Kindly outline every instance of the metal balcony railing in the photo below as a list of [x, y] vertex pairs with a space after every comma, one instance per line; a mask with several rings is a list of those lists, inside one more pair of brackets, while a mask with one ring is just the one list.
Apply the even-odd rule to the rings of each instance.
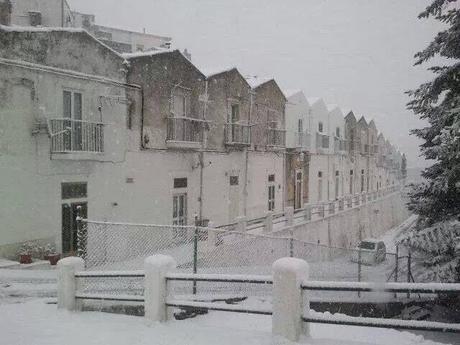
[[310, 137], [311, 139], [310, 132], [309, 134], [306, 130], [305, 132], [295, 132], [294, 135], [294, 141], [295, 147], [307, 149], [311, 148], [310, 147]]
[[317, 149], [328, 149], [329, 147], [329, 142], [330, 140], [328, 135], [317, 133], [316, 136], [316, 145]]
[[185, 142], [200, 143], [203, 141], [203, 120], [187, 117], [169, 117], [167, 120], [167, 141], [181, 142]]
[[225, 124], [225, 132], [226, 144], [231, 145], [251, 145], [251, 126], [246, 124], [230, 123]]
[[83, 121], [64, 118], [52, 119], [48, 120], [48, 127], [51, 138], [51, 153], [66, 153], [77, 152], [100, 153], [104, 152], [104, 124], [96, 122]]
[[267, 131], [267, 145], [273, 147], [285, 147], [285, 131], [284, 129], [272, 128], [268, 128]]

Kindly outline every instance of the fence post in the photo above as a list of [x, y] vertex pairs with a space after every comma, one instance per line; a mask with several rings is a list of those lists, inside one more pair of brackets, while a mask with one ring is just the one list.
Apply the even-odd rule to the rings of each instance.
[[[198, 242], [199, 232], [198, 227], [199, 223], [198, 218], [199, 217], [195, 216], [194, 239], [193, 237], [193, 273], [195, 274], [197, 273], [198, 253]], [[196, 281], [193, 281], [193, 293], [195, 296], [197, 290], [196, 285]]]
[[289, 253], [291, 258], [294, 257], [294, 237], [293, 230], [290, 230], [289, 247]]
[[267, 212], [264, 223], [264, 232], [269, 233], [271, 233], [273, 230], [273, 212]]
[[[410, 283], [411, 281], [411, 251], [409, 246], [408, 248], [408, 255], [407, 260], [408, 258], [407, 265], [407, 282]], [[407, 294], [407, 298], [410, 298], [410, 293], [408, 290]]]
[[312, 217], [312, 210], [310, 204], [305, 203], [304, 206], [305, 211], [304, 212], [304, 216], [306, 221], [310, 221]]
[[84, 270], [85, 264], [83, 259], [78, 257], [69, 257], [59, 260], [58, 265], [58, 278], [57, 295], [58, 293], [57, 307], [60, 309], [64, 309], [72, 311], [77, 309], [76, 294], [77, 287], [77, 283], [75, 273], [76, 272]]
[[171, 272], [176, 268], [176, 262], [172, 257], [164, 255], [152, 255], [154, 256], [147, 257], [144, 262], [145, 278], [144, 296], [145, 302], [144, 309], [145, 307], [145, 318], [150, 322], [162, 322], [167, 321], [169, 317], [166, 305], [167, 291], [167, 286], [166, 275]]
[[237, 229], [235, 229], [239, 232], [243, 232], [242, 233], [246, 232], [247, 223], [246, 218], [245, 216], [238, 216], [236, 219], [237, 225]]
[[[396, 247], [395, 269], [394, 282], [398, 282], [398, 278], [399, 264], [399, 244], [397, 244]], [[395, 293], [394, 295], [395, 299], [397, 297], [397, 293]]]
[[295, 258], [282, 258], [274, 262], [272, 267], [273, 273], [273, 292], [272, 303], [273, 307], [272, 324], [272, 331], [273, 335], [282, 336], [293, 342], [298, 341], [302, 333], [309, 335], [309, 326], [301, 320], [304, 312], [308, 315], [309, 311], [309, 301], [304, 302], [301, 285], [308, 280], [309, 274], [309, 267], [307, 262], [303, 260]]
[[294, 207], [290, 206], [286, 206], [288, 207], [285, 207], [285, 212], [286, 226], [292, 226], [293, 224], [294, 211]]

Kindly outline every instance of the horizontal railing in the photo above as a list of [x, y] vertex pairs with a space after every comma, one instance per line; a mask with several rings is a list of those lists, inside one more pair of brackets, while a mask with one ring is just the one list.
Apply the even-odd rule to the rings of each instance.
[[316, 133], [316, 148], [319, 149], [329, 149], [330, 145], [330, 138], [328, 135], [324, 134]]
[[272, 128], [268, 128], [267, 131], [267, 146], [278, 147], [285, 147], [285, 136], [286, 132], [284, 129]]
[[83, 121], [64, 118], [52, 119], [48, 120], [48, 127], [51, 138], [51, 153], [58, 153], [85, 152], [94, 153], [100, 153], [104, 152], [104, 124], [96, 122]]
[[189, 142], [200, 143], [203, 141], [203, 132], [204, 128], [203, 125], [205, 121], [198, 119], [187, 117], [169, 117], [167, 120], [167, 141]]
[[251, 126], [246, 124], [232, 123], [227, 123], [225, 126], [225, 134], [226, 144], [249, 145], [251, 144]]

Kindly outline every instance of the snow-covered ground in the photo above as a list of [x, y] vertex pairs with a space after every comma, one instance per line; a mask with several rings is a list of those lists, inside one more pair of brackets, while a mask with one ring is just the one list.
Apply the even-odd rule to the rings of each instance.
[[[1, 330], [0, 345], [24, 344], [39, 345], [90, 345], [95, 344], [128, 345], [209, 345], [213, 344], [226, 345], [242, 344], [247, 345], [287, 345], [291, 343], [283, 339], [274, 339], [271, 334], [271, 318], [267, 316], [214, 312], [192, 319], [181, 321], [173, 321], [163, 324], [147, 325], [143, 318], [139, 317], [93, 312], [70, 312], [58, 310], [54, 304], [47, 304], [45, 298], [18, 304], [0, 304], [0, 326]], [[422, 337], [410, 333], [384, 329], [323, 325], [311, 325], [311, 338], [302, 339], [303, 344], [331, 345], [363, 345], [367, 344], [378, 345], [433, 345], [437, 343], [426, 340]]]

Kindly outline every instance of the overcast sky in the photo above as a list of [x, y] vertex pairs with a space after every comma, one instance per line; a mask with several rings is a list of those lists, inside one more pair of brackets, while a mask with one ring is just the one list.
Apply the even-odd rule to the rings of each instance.
[[74, 10], [96, 14], [96, 23], [140, 31], [145, 28], [147, 32], [172, 37], [174, 48], [187, 48], [192, 54], [192, 59], [197, 65], [209, 68], [235, 66], [244, 74], [275, 77], [282, 88], [291, 89], [303, 89], [308, 97], [317, 96], [323, 97], [327, 103], [333, 103], [354, 111], [356, 115], [375, 119], [378, 129], [408, 156], [409, 166], [426, 166], [425, 162], [418, 156], [418, 141], [407, 133], [410, 129], [422, 125], [415, 115], [405, 109], [408, 99], [404, 91], [418, 86], [421, 82], [429, 80], [431, 74], [425, 71], [426, 67], [413, 67], [413, 54], [425, 47], [440, 28], [435, 22], [417, 19], [417, 15], [431, 1], [423, 0], [96, 0], [68, 0]]

